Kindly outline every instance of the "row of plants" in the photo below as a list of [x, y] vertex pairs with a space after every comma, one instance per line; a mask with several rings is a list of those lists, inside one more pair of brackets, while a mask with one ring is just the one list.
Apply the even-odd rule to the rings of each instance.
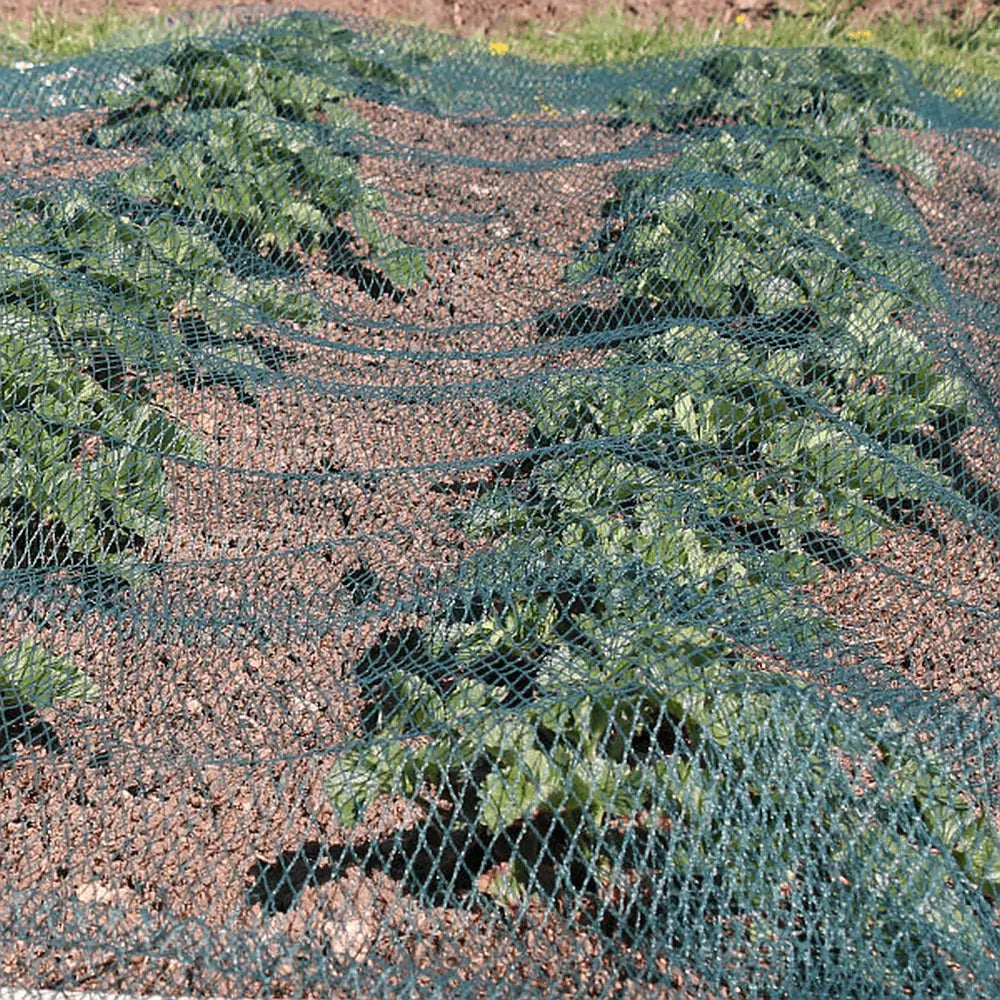
[[[305, 125], [317, 122], [358, 126], [361, 121], [344, 106], [344, 99], [355, 94], [382, 101], [400, 97], [412, 89], [408, 72], [364, 54], [356, 33], [326, 16], [297, 12], [259, 22], [233, 40], [222, 38], [192, 39], [173, 45], [164, 57], [133, 72], [132, 85], [123, 91], [109, 91], [102, 96], [108, 110], [106, 121], [91, 132], [90, 141], [103, 149], [124, 142], [144, 142], [191, 130], [191, 114], [208, 109], [254, 111]], [[405, 60], [414, 71], [427, 59], [414, 50]]]
[[775, 336], [803, 340], [819, 325], [843, 318], [854, 306], [857, 285], [868, 281], [902, 306], [937, 308], [943, 303], [940, 279], [927, 254], [922, 229], [896, 193], [871, 177], [854, 144], [844, 139], [759, 129], [742, 138], [727, 130], [711, 140], [687, 146], [668, 171], [625, 174], [616, 179], [617, 195], [603, 207], [606, 222], [592, 253], [586, 254], [572, 267], [571, 278], [582, 283], [603, 275], [619, 279], [624, 297], [679, 316], [718, 317], [765, 316]]
[[794, 130], [849, 140], [862, 149], [871, 149], [881, 161], [904, 167], [918, 174], [925, 183], [934, 183], [934, 165], [917, 151], [904, 130], [920, 130], [928, 123], [914, 108], [915, 98], [923, 92], [908, 67], [882, 51], [864, 48], [816, 47], [805, 49], [719, 48], [691, 62], [685, 82], [666, 91], [636, 87], [612, 99], [611, 110], [627, 120], [644, 123], [669, 132], [696, 123], [726, 123]]
[[[358, 743], [338, 755], [327, 788], [341, 822], [352, 827], [384, 796], [410, 799], [456, 844], [478, 845], [480, 888], [509, 902], [539, 894], [647, 949], [665, 941], [697, 961], [711, 927], [728, 929], [730, 948], [762, 956], [776, 941], [794, 950], [779, 986], [821, 970], [833, 977], [848, 950], [870, 989], [955, 985], [945, 956], [981, 973], [992, 939], [988, 911], [1000, 894], [1000, 838], [988, 811], [946, 761], [882, 711], [839, 701], [824, 682], [828, 651], [845, 651], [837, 627], [794, 596], [825, 567], [848, 573], [898, 520], [916, 520], [929, 497], [947, 500], [949, 484], [919, 442], [954, 439], [971, 420], [968, 390], [907, 327], [907, 312], [943, 306], [939, 278], [921, 251], [921, 231], [850, 141], [808, 135], [727, 132], [693, 140], [669, 170], [621, 175], [599, 231], [566, 275], [571, 281], [613, 283], [618, 301], [610, 309], [577, 308], [544, 324], [548, 332], [612, 347], [602, 368], [568, 372], [511, 395], [510, 405], [532, 416], [527, 459], [497, 471], [497, 481], [460, 517], [469, 534], [492, 543], [462, 570], [449, 602], [430, 609], [426, 626], [383, 635], [356, 666], [367, 699]], [[795, 946], [787, 942], [805, 913], [816, 923]], [[760, 669], [761, 660], [793, 670]]]
[[0, 339], [0, 455], [3, 459], [0, 474], [0, 558], [4, 569], [23, 570], [50, 565], [84, 564], [90, 569], [128, 578], [137, 567], [133, 553], [138, 540], [157, 534], [166, 524], [166, 481], [162, 461], [164, 454], [196, 460], [201, 454], [200, 443], [141, 391], [123, 391], [85, 370], [53, 342], [52, 327], [40, 313], [8, 300], [0, 311], [3, 335]]
[[[31, 572], [68, 568], [89, 584], [136, 585], [142, 576], [141, 546], [168, 524], [166, 460], [196, 461], [204, 457], [201, 443], [155, 402], [149, 376], [168, 372], [182, 383], [229, 387], [243, 403], [255, 403], [254, 384], [285, 363], [290, 352], [263, 341], [254, 329], [312, 322], [320, 317], [315, 298], [294, 288], [310, 250], [326, 249], [331, 267], [355, 273], [362, 263], [350, 249], [360, 240], [387, 282], [407, 288], [423, 277], [423, 257], [377, 223], [384, 196], [361, 181], [352, 142], [366, 125], [345, 99], [358, 90], [405, 87], [402, 75], [355, 53], [352, 34], [327, 20], [317, 20], [310, 38], [295, 17], [266, 23], [236, 46], [203, 42], [177, 45], [158, 63], [139, 72], [127, 92], [108, 94], [108, 120], [87, 135], [91, 144], [142, 148], [145, 162], [82, 188], [21, 198], [13, 205], [14, 219], [0, 235], [0, 566], [31, 587]], [[27, 704], [22, 685], [0, 674], [0, 691], [22, 710]], [[63, 659], [50, 656], [52, 677], [63, 676]]]
[[[423, 256], [380, 228], [374, 213], [386, 206], [382, 194], [361, 182], [350, 141], [365, 125], [344, 103], [347, 93], [300, 69], [299, 60], [319, 58], [301, 39], [293, 47], [289, 26], [282, 19], [230, 50], [186, 43], [140, 74], [133, 90], [112, 96], [108, 123], [91, 133], [98, 145], [158, 141], [150, 160], [81, 190], [22, 198], [15, 205], [17, 219], [4, 230], [0, 258], [0, 291], [6, 360], [4, 409], [20, 415], [45, 385], [68, 401], [64, 409], [34, 409], [35, 417], [71, 446], [59, 456], [65, 464], [80, 460], [81, 431], [130, 450], [132, 463], [156, 469], [159, 454], [192, 456], [193, 443], [150, 404], [146, 376], [166, 371], [191, 381], [229, 385], [249, 397], [255, 373], [281, 365], [284, 352], [260, 342], [253, 326], [314, 322], [320, 315], [314, 297], [289, 287], [302, 265], [301, 255], [323, 243], [341, 264], [353, 237], [368, 243], [373, 264], [392, 282], [406, 288], [423, 278]], [[88, 539], [87, 515], [41, 505], [35, 514], [59, 522], [69, 531], [71, 552], [88, 562], [103, 561], [104, 551]], [[319, 54], [332, 61], [337, 51], [356, 73], [364, 69], [348, 59], [351, 34], [327, 21]], [[8, 448], [40, 473], [48, 467], [23, 455], [13, 436], [26, 417], [5, 420]], [[161, 503], [149, 503], [137, 480], [127, 501], [161, 523]], [[141, 436], [120, 427], [119, 411], [149, 426]], [[350, 217], [352, 235], [339, 223]]]

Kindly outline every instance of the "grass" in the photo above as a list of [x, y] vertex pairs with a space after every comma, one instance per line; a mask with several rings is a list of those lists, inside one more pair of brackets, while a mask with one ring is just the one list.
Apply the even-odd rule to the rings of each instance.
[[805, 12], [799, 15], [779, 14], [771, 20], [721, 23], [702, 28], [692, 25], [669, 25], [664, 22], [651, 31], [640, 31], [618, 11], [589, 15], [560, 30], [552, 31], [533, 26], [508, 40], [512, 51], [523, 56], [551, 61], [591, 64], [612, 61], [630, 61], [657, 55], [676, 53], [710, 45], [793, 47], [817, 45], [871, 45], [905, 60], [927, 61], [967, 73], [1000, 79], [1000, 10], [993, 9], [987, 17], [977, 22], [967, 17], [953, 22], [942, 10], [920, 24], [895, 14], [875, 21], [860, 19], [856, 2], [842, 3], [829, 0], [808, 4]]
[[[943, 10], [920, 23], [893, 15], [876, 20], [862, 20], [859, 0], [804, 0], [803, 11], [797, 15], [779, 14], [770, 20], [721, 23], [703, 27], [662, 23], [652, 30], [640, 30], [618, 10], [591, 14], [556, 31], [532, 26], [501, 40], [513, 53], [534, 59], [585, 64], [636, 60], [651, 56], [681, 52], [709, 45], [800, 46], [823, 44], [875, 46], [903, 59], [927, 61], [961, 71], [1000, 80], [1000, 10], [995, 9], [977, 22], [967, 15], [954, 21]], [[102, 13], [80, 17], [63, 12], [61, 5], [53, 15], [37, 9], [29, 23], [0, 26], [0, 64], [20, 60], [41, 62], [83, 54], [98, 49], [152, 41], [195, 28], [202, 20], [187, 23], [161, 15], [152, 20], [121, 12], [112, 0]], [[203, 20], [210, 26], [211, 16]]]
[[117, 8], [109, 5], [102, 13], [87, 17], [66, 17], [61, 11], [51, 14], [37, 8], [28, 24], [9, 24], [0, 29], [0, 61], [8, 62], [16, 60], [44, 61], [72, 56], [91, 51], [103, 43], [127, 30], [132, 24], [132, 19], [118, 12]]
[[[184, 19], [160, 14], [152, 18], [122, 11], [112, 0], [101, 13], [83, 16], [64, 13], [60, 3], [54, 14], [37, 7], [28, 23], [9, 23], [0, 27], [0, 65], [20, 61], [39, 63], [78, 56], [102, 49], [149, 43], [177, 35], [190, 33], [199, 22], [189, 23]], [[202, 19], [207, 29], [214, 23], [213, 15], [209, 14]]]

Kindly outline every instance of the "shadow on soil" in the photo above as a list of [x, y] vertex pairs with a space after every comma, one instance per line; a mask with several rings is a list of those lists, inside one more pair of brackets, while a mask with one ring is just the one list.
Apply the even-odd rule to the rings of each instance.
[[274, 861], [258, 860], [248, 872], [251, 883], [245, 895], [248, 905], [260, 905], [265, 916], [288, 911], [297, 904], [304, 890], [325, 885], [340, 877], [346, 869], [356, 867], [368, 874], [380, 871], [399, 882], [403, 891], [418, 898], [426, 905], [456, 906], [463, 897], [478, 893], [477, 884], [481, 876], [511, 857], [513, 843], [507, 834], [493, 835], [485, 831], [446, 830], [437, 826], [424, 825], [379, 839], [329, 844], [309, 840], [296, 849], [282, 852]]

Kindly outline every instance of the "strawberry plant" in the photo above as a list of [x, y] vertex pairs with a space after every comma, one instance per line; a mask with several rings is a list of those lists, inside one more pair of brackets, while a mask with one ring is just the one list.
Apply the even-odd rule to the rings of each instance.
[[386, 207], [384, 195], [360, 182], [354, 161], [338, 146], [322, 140], [309, 128], [259, 114], [221, 112], [208, 118], [205, 129], [166, 151], [147, 166], [133, 169], [118, 179], [118, 189], [141, 204], [166, 207], [205, 226], [231, 255], [238, 246], [258, 257], [285, 258], [294, 247], [309, 249], [323, 245], [341, 255], [346, 241], [335, 220], [349, 214], [356, 233], [368, 244], [373, 262], [399, 288], [411, 288], [424, 278], [423, 254], [378, 226], [373, 211]]
[[[474, 505], [469, 521], [494, 539], [493, 548], [466, 567], [452, 603], [434, 608], [424, 628], [382, 637], [359, 662], [366, 734], [337, 757], [326, 786], [341, 822], [353, 826], [380, 798], [400, 796], [418, 803], [451, 842], [478, 844], [486, 859], [474, 876], [480, 889], [514, 905], [526, 893], [544, 896], [580, 918], [596, 911], [602, 927], [658, 940], [659, 921], [684, 934], [685, 914], [672, 900], [696, 899], [696, 911], [686, 915], [695, 955], [704, 922], [746, 927], [750, 946], [772, 940], [799, 907], [818, 914], [820, 932], [804, 965], [827, 961], [845, 911], [889, 982], [906, 973], [897, 964], [899, 942], [960, 942], [971, 962], [985, 945], [977, 896], [994, 903], [1000, 894], [1000, 838], [985, 807], [931, 754], [878, 712], [841, 706], [819, 686], [754, 667], [753, 654], [774, 653], [809, 675], [818, 650], [838, 646], [835, 626], [794, 605], [787, 587], [809, 577], [822, 534], [816, 524], [840, 519], [840, 544], [863, 551], [873, 544], [883, 515], [864, 500], [858, 481], [887, 485], [842, 448], [842, 466], [819, 471], [841, 490], [839, 511], [805, 470], [732, 448], [734, 427], [795, 422], [794, 408], [775, 381], [743, 362], [730, 368], [731, 390], [703, 408], [700, 441], [676, 386], [725, 386], [725, 374], [691, 362], [703, 330], [674, 329], [657, 347], [662, 360], [569, 376], [529, 400], [536, 414], [532, 471]], [[944, 964], [936, 971], [944, 985], [953, 975]], [[670, 346], [677, 365], [662, 361]], [[854, 769], [868, 776], [860, 789]]]
[[[589, 510], [608, 520], [624, 494], [645, 495], [643, 532], [650, 557], [696, 578], [746, 583], [773, 579], [779, 588], [808, 579], [814, 559], [843, 567], [876, 544], [891, 515], [916, 509], [929, 486], [944, 483], [935, 465], [919, 458], [929, 434], [948, 441], [969, 424], [968, 391], [902, 323], [910, 305], [939, 306], [938, 275], [900, 248], [920, 238], [912, 217], [860, 171], [850, 148], [824, 140], [737, 140], [727, 134], [692, 146], [667, 172], [622, 177], [597, 246], [572, 272], [576, 280], [608, 276], [622, 292], [611, 318], [633, 313], [646, 319], [645, 331], [626, 340], [603, 380], [585, 374], [522, 403], [536, 417], [535, 440], [542, 444], [586, 438], [614, 457], [610, 471], [583, 479], [582, 468], [594, 456], [546, 461], [534, 495], [550, 498], [582, 524]], [[503, 531], [530, 533], [522, 505]], [[671, 322], [691, 314], [701, 318], [698, 327]], [[617, 488], [597, 503], [605, 483]], [[682, 512], [693, 507], [700, 512], [694, 522]], [[663, 503], [680, 490], [682, 503]], [[542, 517], [533, 529], [546, 532]]]
[[4, 233], [0, 264], [0, 302], [35, 315], [51, 332], [60, 356], [71, 357], [98, 379], [136, 378], [149, 371], [174, 371], [187, 381], [230, 386], [244, 402], [253, 402], [252, 384], [259, 372], [282, 365], [287, 353], [262, 345], [247, 328], [255, 324], [310, 323], [320, 319], [315, 297], [287, 289], [299, 252], [323, 244], [335, 266], [353, 269], [340, 219], [347, 216], [385, 277], [406, 289], [424, 277], [423, 255], [380, 227], [375, 214], [386, 206], [383, 195], [360, 181], [349, 140], [365, 123], [342, 103], [346, 92], [325, 79], [334, 63], [357, 90], [369, 76], [381, 86], [405, 86], [389, 69], [351, 52], [349, 34], [322, 20], [317, 46], [294, 43], [295, 29], [281, 21], [260, 29], [256, 38], [229, 51], [208, 45], [183, 46], [140, 74], [134, 90], [110, 96], [109, 121], [90, 135], [100, 145], [157, 138], [165, 141], [149, 162], [69, 194], [25, 197], [16, 204], [17, 219]]
[[[800, 962], [814, 971], [835, 952], [836, 927], [853, 927], [887, 983], [907, 973], [898, 963], [900, 941], [952, 945], [956, 938], [970, 963], [987, 941], [981, 922], [981, 897], [992, 903], [1000, 890], [1000, 840], [984, 809], [932, 754], [909, 743], [878, 715], [843, 709], [811, 684], [756, 670], [723, 632], [674, 604], [672, 590], [650, 590], [651, 579], [630, 587], [617, 566], [589, 559], [597, 589], [581, 599], [570, 573], [550, 587], [534, 575], [505, 589], [496, 575], [405, 641], [382, 641], [365, 659], [380, 668], [367, 711], [373, 736], [338, 756], [327, 786], [342, 823], [355, 824], [380, 797], [401, 796], [418, 803], [454, 843], [476, 843], [488, 859], [474, 875], [481, 890], [514, 905], [525, 892], [551, 900], [582, 920], [592, 913], [618, 936], [660, 941], [660, 925], [690, 936], [690, 953], [673, 937], [674, 954], [697, 955], [708, 926], [745, 927], [745, 948], [763, 947], [802, 911], [816, 913], [816, 932]], [[509, 857], [507, 870], [490, 870], [495, 858]], [[935, 968], [943, 987], [955, 970]], [[869, 782], [859, 787], [854, 769], [865, 772]]]
[[128, 578], [136, 573], [135, 547], [166, 523], [164, 456], [198, 457], [196, 442], [152, 404], [146, 386], [147, 374], [171, 371], [184, 381], [231, 387], [243, 402], [254, 403], [253, 381], [284, 362], [289, 352], [265, 344], [252, 333], [252, 325], [315, 322], [320, 310], [313, 296], [287, 289], [300, 250], [324, 243], [340, 266], [350, 239], [337, 222], [346, 215], [388, 279], [408, 288], [423, 276], [423, 256], [380, 227], [374, 214], [386, 204], [380, 194], [360, 181], [348, 139], [364, 122], [342, 104], [346, 92], [329, 81], [331, 71], [358, 90], [367, 78], [377, 87], [403, 87], [404, 77], [353, 52], [350, 35], [322, 20], [307, 46], [293, 25], [280, 21], [259, 29], [254, 39], [230, 50], [206, 45], [182, 47], [139, 74], [134, 91], [113, 96], [108, 122], [91, 135], [99, 145], [162, 139], [149, 162], [69, 193], [24, 197], [15, 204], [15, 220], [4, 230], [0, 255], [0, 327], [4, 363], [0, 432], [0, 560], [9, 568], [72, 565]]
[[72, 357], [101, 381], [135, 380], [139, 373], [168, 370], [208, 382], [221, 382], [245, 391], [250, 374], [268, 361], [253, 339], [242, 332], [249, 319], [278, 315], [298, 321], [312, 321], [319, 315], [314, 301], [306, 295], [282, 291], [275, 282], [261, 278], [238, 278], [219, 247], [207, 236], [151, 208], [101, 197], [99, 192], [77, 192], [68, 196], [23, 198], [18, 204], [22, 216], [4, 234], [4, 250], [0, 258], [0, 301], [37, 317], [38, 327], [49, 329], [60, 354]]
[[123, 92], [112, 91], [103, 95], [109, 110], [107, 121], [92, 131], [89, 140], [101, 147], [166, 138], [179, 132], [189, 132], [198, 112], [210, 109], [227, 109], [262, 114], [301, 124], [318, 122], [339, 127], [361, 127], [362, 119], [343, 104], [345, 97], [357, 94], [384, 100], [409, 91], [410, 83], [406, 73], [360, 52], [356, 34], [330, 18], [313, 16], [300, 12], [268, 20], [254, 27], [236, 44], [227, 45], [218, 41], [192, 40], [176, 45], [162, 61], [139, 69], [133, 76], [134, 86]]
[[728, 48], [712, 51], [694, 62], [684, 82], [667, 92], [636, 88], [612, 100], [612, 109], [623, 118], [665, 130], [685, 127], [693, 121], [760, 126], [844, 138], [877, 160], [911, 169], [927, 183], [933, 183], [933, 169], [899, 130], [923, 129], [927, 122], [911, 108], [917, 85], [904, 66], [881, 51], [869, 49], [817, 48], [789, 51], [754, 48]]
[[[148, 165], [124, 173], [118, 189], [144, 203], [171, 207], [185, 219], [198, 219], [224, 241], [232, 240], [262, 255], [286, 255], [295, 245], [308, 248], [332, 237], [338, 217], [349, 215], [357, 233], [369, 246], [373, 261], [399, 287], [410, 288], [424, 278], [423, 255], [379, 227], [372, 212], [385, 207], [384, 197], [360, 181], [350, 147], [351, 134], [364, 130], [364, 120], [343, 103], [349, 94], [368, 90], [368, 84], [405, 90], [406, 78], [387, 66], [351, 52], [352, 33], [324, 19], [316, 20], [317, 35], [303, 37], [298, 26], [280, 19], [228, 51], [212, 45], [187, 43], [175, 49], [163, 62], [140, 71], [134, 90], [107, 94], [109, 120], [92, 133], [92, 141], [101, 146], [152, 138], [168, 139], [168, 148]], [[331, 69], [340, 68], [341, 87], [331, 82]]]
[[151, 401], [140, 386], [110, 387], [80, 368], [72, 356], [61, 354], [43, 317], [17, 300], [0, 302], [0, 566], [13, 570], [70, 565], [124, 579], [132, 578], [139, 567], [134, 552], [138, 544], [162, 531], [167, 520], [164, 456], [198, 458], [200, 444]]

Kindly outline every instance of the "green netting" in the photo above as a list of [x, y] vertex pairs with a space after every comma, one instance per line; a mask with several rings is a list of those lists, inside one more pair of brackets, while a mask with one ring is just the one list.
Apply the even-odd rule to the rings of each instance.
[[0, 901], [0, 985], [200, 996], [994, 997], [1000, 994], [999, 641], [1000, 108], [993, 83], [898, 62], [873, 49], [719, 50], [591, 70], [527, 64], [494, 47], [369, 22], [253, 12], [227, 29], [67, 62], [0, 69], [0, 708], [0, 815], [4, 880]]

